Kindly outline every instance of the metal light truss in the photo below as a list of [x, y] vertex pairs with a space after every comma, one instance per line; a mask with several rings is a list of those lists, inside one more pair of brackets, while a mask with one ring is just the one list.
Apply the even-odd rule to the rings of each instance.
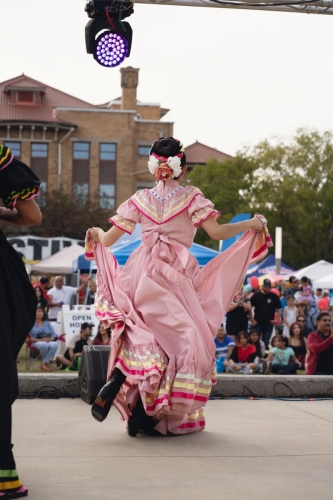
[[256, 0], [247, 1], [229, 0], [135, 0], [135, 3], [139, 3], [157, 5], [193, 6], [198, 7], [228, 8], [237, 9], [259, 10], [312, 14], [333, 15], [333, 0], [321, 0], [317, 1], [307, 0], [296, 0], [292, 2], [288, 0], [272, 0], [267, 2]]

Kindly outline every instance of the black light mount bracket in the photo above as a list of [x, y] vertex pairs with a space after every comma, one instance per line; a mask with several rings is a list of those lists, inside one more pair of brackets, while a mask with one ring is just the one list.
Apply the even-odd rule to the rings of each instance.
[[110, 18], [116, 20], [120, 20], [130, 16], [134, 12], [133, 5], [133, 1], [127, 0], [89, 0], [85, 6], [85, 10], [89, 18], [96, 19], [96, 18], [105, 19], [106, 13], [107, 9]]

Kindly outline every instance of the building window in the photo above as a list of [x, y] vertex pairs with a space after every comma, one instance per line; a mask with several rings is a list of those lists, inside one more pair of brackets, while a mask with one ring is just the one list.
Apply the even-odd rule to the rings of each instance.
[[33, 103], [34, 101], [34, 96], [33, 92], [25, 91], [18, 91], [18, 96], [17, 100], [18, 102], [27, 103]]
[[88, 199], [89, 187], [89, 174], [90, 152], [90, 143], [84, 142], [73, 142], [73, 195], [80, 197], [81, 201], [85, 203]]
[[99, 165], [100, 169], [99, 188], [99, 204], [101, 208], [110, 209], [115, 208], [116, 198], [116, 165], [117, 145], [110, 143], [101, 143], [99, 151]]
[[8, 141], [4, 142], [5, 147], [6, 146], [10, 149], [13, 155], [18, 159], [22, 158], [21, 157], [21, 143], [19, 142], [11, 142]]
[[48, 144], [42, 143], [31, 143], [31, 160], [30, 164], [31, 168], [40, 180], [42, 184], [41, 187], [41, 193], [42, 197], [41, 198], [40, 203], [44, 203], [42, 202], [43, 194], [45, 196], [47, 189], [48, 160]]
[[150, 152], [151, 146], [138, 146], [138, 156], [141, 156], [148, 157]]

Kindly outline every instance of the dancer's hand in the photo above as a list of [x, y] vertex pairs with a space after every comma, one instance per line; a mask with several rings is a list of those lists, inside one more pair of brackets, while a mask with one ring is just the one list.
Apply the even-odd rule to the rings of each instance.
[[100, 234], [104, 232], [101, 228], [95, 227], [94, 227], [90, 230], [90, 234], [93, 239], [98, 242], [100, 241]]
[[249, 220], [249, 229], [250, 229], [256, 232], [260, 232], [263, 228], [263, 222], [258, 218], [256, 217]]

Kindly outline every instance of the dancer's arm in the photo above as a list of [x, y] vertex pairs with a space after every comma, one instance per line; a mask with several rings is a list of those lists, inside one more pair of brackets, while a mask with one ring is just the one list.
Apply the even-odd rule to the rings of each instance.
[[116, 243], [121, 236], [126, 232], [122, 230], [115, 226], [114, 226], [107, 231], [108, 232], [104, 232], [101, 228], [97, 228], [95, 227], [90, 230], [90, 234], [92, 238], [96, 241], [101, 243], [103, 246], [107, 247], [111, 246]]
[[222, 240], [227, 239], [249, 229], [259, 233], [263, 228], [263, 224], [259, 218], [252, 218], [252, 219], [236, 223], [219, 225], [212, 216], [203, 221], [201, 226], [213, 240]]
[[37, 204], [33, 199], [25, 201], [18, 199], [16, 203], [16, 207], [12, 211], [3, 207], [0, 208], [0, 219], [6, 222], [17, 225], [22, 226], [28, 226], [39, 225], [42, 220], [42, 215], [39, 208]]

